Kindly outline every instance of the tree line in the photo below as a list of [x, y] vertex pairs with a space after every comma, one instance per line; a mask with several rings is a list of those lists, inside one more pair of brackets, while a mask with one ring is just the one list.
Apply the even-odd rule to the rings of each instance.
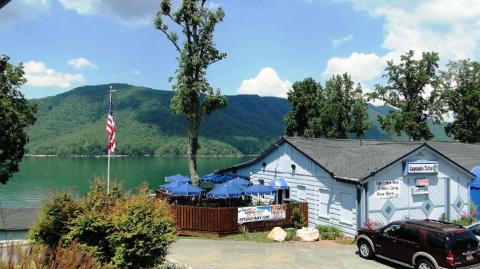
[[417, 59], [412, 49], [400, 57], [400, 61], [396, 63], [392, 60], [388, 61], [382, 76], [383, 84], [377, 84], [372, 92], [363, 93], [361, 85], [354, 82], [349, 74], [335, 75], [326, 81], [324, 85], [309, 77], [293, 84], [293, 88], [288, 94], [288, 100], [291, 106], [291, 110], [285, 117], [287, 136], [337, 138], [362, 137], [371, 124], [368, 120], [367, 109], [367, 101], [380, 101], [392, 108], [386, 116], [378, 116], [380, 127], [389, 135], [398, 135], [405, 134], [412, 140], [432, 140], [433, 135], [428, 125], [429, 119], [435, 124], [440, 124], [443, 120], [446, 113], [453, 113], [453, 120], [446, 125], [445, 130], [446, 134], [461, 142], [472, 143], [480, 143], [480, 63], [469, 59], [450, 61], [446, 66], [446, 70], [439, 70], [439, 54], [435, 52], [425, 52]]

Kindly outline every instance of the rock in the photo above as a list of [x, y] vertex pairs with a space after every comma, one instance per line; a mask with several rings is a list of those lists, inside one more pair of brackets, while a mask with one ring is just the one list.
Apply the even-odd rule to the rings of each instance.
[[319, 236], [320, 236], [318, 229], [305, 227], [296, 231], [296, 237], [305, 242], [311, 242], [319, 240]]
[[267, 237], [270, 240], [281, 242], [285, 241], [287, 234], [281, 227], [274, 227], [269, 233]]

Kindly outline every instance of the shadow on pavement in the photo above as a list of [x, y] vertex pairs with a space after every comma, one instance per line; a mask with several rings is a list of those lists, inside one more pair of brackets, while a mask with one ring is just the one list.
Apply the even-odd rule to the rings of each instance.
[[[388, 266], [392, 268], [399, 269], [404, 269], [408, 268], [394, 263], [392, 262], [387, 261], [380, 258], [375, 257], [371, 260], [377, 262], [386, 266]], [[359, 255], [358, 249], [355, 253], [355, 254], [361, 258]]]

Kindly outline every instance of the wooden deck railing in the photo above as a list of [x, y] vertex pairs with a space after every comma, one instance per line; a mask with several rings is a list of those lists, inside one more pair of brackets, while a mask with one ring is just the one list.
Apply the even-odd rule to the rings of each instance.
[[[238, 207], [202, 207], [178, 205], [172, 205], [177, 224], [177, 231], [181, 234], [208, 234], [218, 236], [229, 234], [238, 233], [240, 225], [237, 223], [238, 215]], [[288, 204], [286, 211], [286, 219], [277, 221], [264, 221], [247, 223], [241, 224], [244, 226], [250, 231], [261, 230], [267, 230], [277, 226], [282, 227], [286, 227], [293, 226], [290, 219], [291, 217], [293, 208], [298, 207], [303, 213], [306, 219], [308, 216], [308, 203], [302, 203], [300, 204]]]

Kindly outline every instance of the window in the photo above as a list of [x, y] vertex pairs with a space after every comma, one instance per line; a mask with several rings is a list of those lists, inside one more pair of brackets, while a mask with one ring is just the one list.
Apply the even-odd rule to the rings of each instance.
[[306, 187], [304, 186], [298, 185], [297, 188], [297, 199], [301, 201], [305, 201], [306, 199]]
[[446, 248], [446, 243], [445, 236], [440, 233], [429, 231], [428, 231], [426, 235], [426, 243], [428, 247], [434, 248], [438, 249], [443, 250]]
[[354, 220], [353, 216], [354, 202], [355, 196], [351, 193], [342, 193], [344, 192], [340, 193], [340, 203], [341, 207], [340, 214], [340, 221], [345, 224], [353, 224]]
[[394, 224], [387, 227], [383, 230], [383, 234], [384, 236], [393, 237], [398, 237], [400, 229], [400, 225]]
[[319, 191], [318, 196], [319, 194], [318, 201], [318, 215], [321, 217], [325, 218], [329, 218], [330, 198], [330, 190], [328, 189], [319, 189]]
[[398, 238], [401, 239], [413, 242], [418, 243], [420, 238], [420, 234], [419, 230], [416, 229], [411, 227], [405, 226], [401, 226], [399, 231]]

